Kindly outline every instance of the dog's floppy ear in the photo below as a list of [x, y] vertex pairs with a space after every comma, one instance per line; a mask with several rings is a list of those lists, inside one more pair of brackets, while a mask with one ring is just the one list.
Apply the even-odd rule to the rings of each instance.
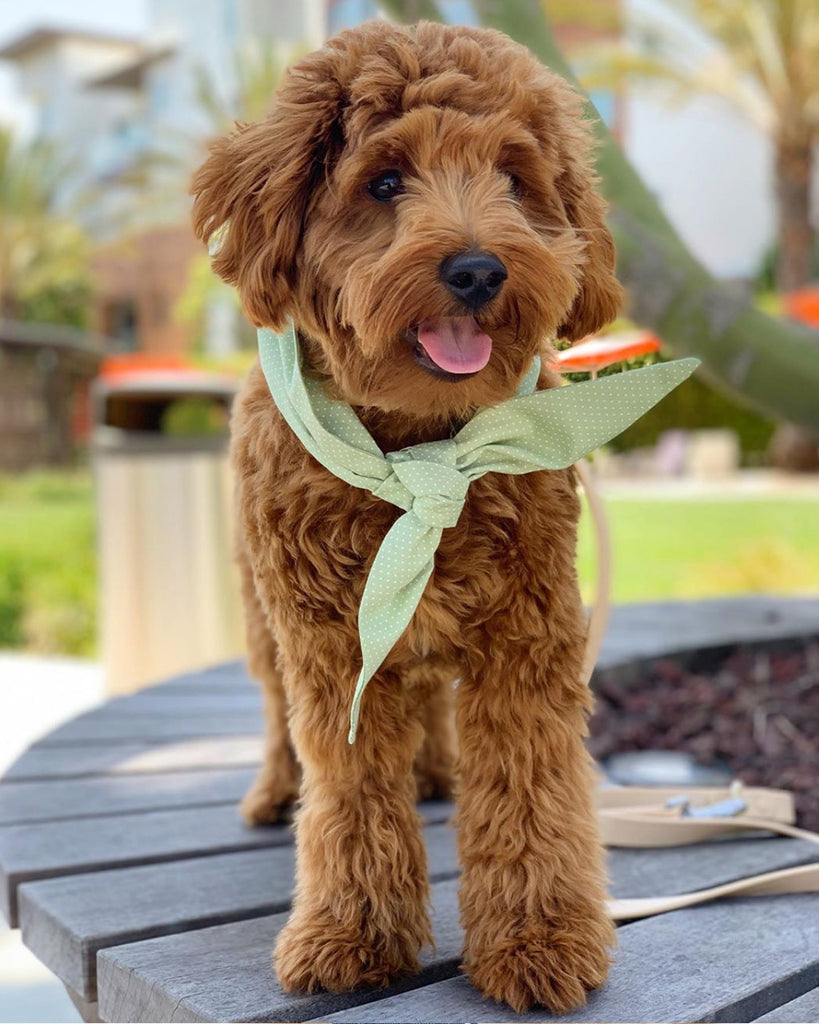
[[270, 113], [263, 121], [238, 126], [232, 134], [211, 144], [210, 155], [192, 181], [194, 233], [206, 243], [216, 234], [212, 265], [215, 272], [239, 290], [245, 311], [254, 324], [280, 327], [285, 319], [295, 271], [295, 263], [309, 199], [324, 170], [337, 128], [342, 89], [331, 65], [334, 55], [326, 50], [311, 54], [290, 69], [278, 90]]
[[562, 214], [574, 229], [585, 248], [579, 290], [571, 309], [558, 329], [558, 337], [574, 341], [600, 329], [616, 317], [624, 293], [614, 274], [615, 250], [611, 234], [606, 224], [606, 203], [597, 191], [598, 180], [593, 167], [594, 144], [590, 123], [584, 119], [582, 98], [565, 80], [545, 69], [539, 67], [531, 94], [535, 99], [533, 129], [550, 164], [555, 170], [554, 188]]
[[569, 163], [556, 183], [568, 219], [585, 244], [585, 261], [582, 266], [580, 288], [567, 317], [558, 329], [558, 337], [575, 341], [599, 330], [616, 318], [623, 296], [623, 290], [615, 276], [615, 246], [605, 220], [606, 204], [595, 190], [596, 179], [587, 160]]

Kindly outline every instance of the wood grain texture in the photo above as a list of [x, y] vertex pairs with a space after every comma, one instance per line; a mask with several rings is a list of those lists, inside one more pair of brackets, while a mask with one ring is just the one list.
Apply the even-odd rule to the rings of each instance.
[[176, 693], [143, 691], [132, 695], [112, 699], [90, 713], [97, 718], [109, 720], [139, 714], [175, 717], [222, 714], [256, 714], [262, 719], [262, 694], [248, 687], [240, 690], [211, 693]]
[[619, 946], [608, 983], [581, 1010], [556, 1018], [540, 1010], [517, 1016], [504, 1005], [484, 1000], [463, 976], [365, 1005], [320, 1017], [323, 1022], [355, 1021], [448, 1022], [520, 1022], [526, 1024], [589, 1022], [639, 1022], [742, 1021], [763, 1015], [814, 984], [819, 968], [819, 894], [751, 899], [696, 907], [625, 926], [619, 930]]
[[[19, 890], [19, 917], [25, 943], [58, 977], [89, 1000], [94, 998], [96, 950], [134, 940], [283, 911], [289, 904], [293, 881], [294, 855], [287, 826], [253, 830], [253, 834], [268, 834], [282, 844], [275, 848], [188, 859], [45, 880], [22, 885]], [[439, 824], [426, 827], [425, 838], [434, 877], [447, 877], [457, 870], [454, 836], [450, 826]], [[447, 806], [432, 802], [421, 806], [428, 817], [439, 820], [450, 812]]]
[[[363, 1000], [383, 998], [385, 991], [340, 993], [318, 992], [308, 996], [284, 992], [276, 980], [269, 957], [276, 936], [288, 919], [284, 913], [254, 921], [186, 934], [179, 947], [164, 938], [109, 950], [99, 954], [100, 992], [104, 992], [105, 1006], [100, 1010], [106, 1020], [172, 1021], [301, 1021], [317, 1014], [331, 1013], [343, 1006], [359, 1006]], [[458, 891], [456, 882], [442, 882], [432, 888], [432, 919], [437, 948], [423, 951], [420, 972], [387, 989], [385, 994], [416, 989], [457, 973], [461, 944], [461, 931], [458, 925]], [[140, 962], [152, 978], [152, 993], [136, 1019], [131, 1016], [135, 1008], [129, 994], [129, 978], [141, 977]], [[161, 978], [156, 969], [163, 958], [166, 964]]]
[[3, 910], [12, 926], [16, 926], [16, 888], [26, 881], [102, 870], [286, 843], [291, 840], [286, 825], [252, 830], [242, 824], [236, 808], [232, 805], [150, 812], [134, 816], [122, 815], [6, 827], [0, 829], [0, 896]]
[[685, 893], [725, 883], [760, 873], [819, 861], [819, 846], [802, 840], [771, 838], [733, 839], [684, 847], [648, 849], [618, 849], [609, 851], [610, 893], [616, 897], [637, 897]]
[[157, 714], [132, 714], [109, 718], [93, 711], [74, 719], [53, 731], [37, 743], [34, 747], [50, 747], [70, 745], [84, 745], [90, 742], [119, 744], [123, 741], [156, 741], [166, 739], [228, 735], [260, 735], [263, 729], [262, 717], [256, 714], [228, 713], [186, 717]]
[[457, 882], [449, 881], [433, 886], [432, 917], [437, 949], [423, 951], [420, 973], [385, 990], [366, 993], [295, 995], [282, 992], [273, 972], [270, 955], [278, 933], [288, 918], [282, 914], [109, 949], [99, 954], [101, 1014], [108, 1021], [299, 1021], [401, 992], [412, 990], [457, 973], [462, 936], [457, 923]]
[[8, 782], [46, 780], [67, 780], [92, 776], [167, 772], [219, 768], [258, 766], [264, 749], [262, 736], [229, 736], [197, 737], [160, 740], [153, 742], [136, 741], [115, 743], [71, 745], [53, 747], [41, 745], [30, 748], [8, 769], [0, 782], [0, 793]]
[[186, 692], [217, 693], [222, 691], [235, 692], [242, 688], [255, 689], [257, 684], [248, 673], [244, 660], [237, 659], [218, 663], [199, 670], [184, 673], [160, 680], [139, 692], [147, 694]]
[[194, 772], [176, 772], [161, 774], [110, 775], [105, 777], [67, 780], [57, 787], [52, 781], [24, 782], [0, 786], [0, 826], [6, 825], [140, 812], [177, 807], [181, 809], [223, 803], [236, 804], [255, 778], [254, 769], [210, 769]]
[[236, 658], [227, 662], [219, 662], [204, 669], [199, 669], [194, 672], [184, 672], [179, 675], [161, 679], [139, 691], [143, 693], [170, 692], [177, 689], [189, 692], [211, 693], [225, 689], [231, 691], [239, 687], [255, 688], [257, 684], [248, 672], [248, 668], [243, 658]]
[[85, 1000], [69, 987], [65, 986], [66, 992], [83, 1021], [87, 1024], [99, 1024], [101, 1020], [98, 1006], [96, 1002], [90, 1003]]
[[756, 596], [698, 601], [675, 601], [614, 606], [598, 663], [601, 669], [638, 660], [745, 643], [753, 644], [788, 638], [819, 636], [819, 601], [816, 597], [785, 599], [760, 595]]

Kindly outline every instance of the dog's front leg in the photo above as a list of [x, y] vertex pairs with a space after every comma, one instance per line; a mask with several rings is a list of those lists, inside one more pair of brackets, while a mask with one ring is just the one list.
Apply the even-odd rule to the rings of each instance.
[[607, 975], [614, 932], [605, 912], [603, 859], [592, 810], [590, 761], [584, 747], [586, 690], [579, 680], [583, 644], [582, 619], [563, 613], [567, 621], [551, 630], [552, 638], [521, 636], [511, 621], [494, 638], [482, 662], [463, 678], [458, 690], [461, 800], [458, 813], [460, 854], [464, 869], [460, 900], [465, 932], [465, 967], [476, 986], [487, 995], [522, 1012], [537, 1003], [559, 1013], [584, 1003], [587, 991], [601, 984]]
[[286, 990], [314, 991], [320, 987], [338, 992], [364, 986], [385, 986], [393, 978], [417, 970], [420, 945], [431, 941], [425, 852], [417, 813], [413, 760], [423, 733], [398, 674], [382, 671], [368, 684], [355, 745], [347, 744], [349, 705], [354, 683], [349, 660], [337, 665], [322, 649], [318, 636], [315, 644], [302, 643], [305, 657], [301, 664], [291, 664], [285, 676], [291, 703], [291, 730], [303, 771], [301, 805], [296, 821], [297, 879], [292, 916], [279, 938], [274, 957], [279, 980]]

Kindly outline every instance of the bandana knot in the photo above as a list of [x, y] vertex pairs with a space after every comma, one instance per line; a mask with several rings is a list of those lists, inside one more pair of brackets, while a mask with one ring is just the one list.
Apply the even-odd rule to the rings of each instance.
[[455, 466], [456, 448], [453, 439], [416, 446], [420, 449], [415, 452], [406, 449], [394, 454], [394, 458], [389, 460], [394, 474], [411, 496], [409, 511], [427, 527], [448, 528], [457, 525], [466, 497], [469, 481]]

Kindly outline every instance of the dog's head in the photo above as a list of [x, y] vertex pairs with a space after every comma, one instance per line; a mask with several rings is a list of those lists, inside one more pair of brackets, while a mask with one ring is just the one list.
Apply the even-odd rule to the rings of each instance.
[[425, 23], [408, 30], [379, 21], [342, 33], [289, 69], [266, 120], [243, 126], [217, 143], [193, 181], [195, 230], [204, 241], [221, 229], [214, 270], [239, 289], [247, 315], [258, 325], [280, 327], [289, 314], [307, 339], [316, 368], [330, 373], [347, 401], [422, 416], [451, 416], [510, 397], [545, 337], [581, 338], [614, 318], [621, 291], [613, 275], [614, 251], [591, 166], [591, 142], [578, 97], [563, 80], [537, 63], [529, 52], [498, 32]]

